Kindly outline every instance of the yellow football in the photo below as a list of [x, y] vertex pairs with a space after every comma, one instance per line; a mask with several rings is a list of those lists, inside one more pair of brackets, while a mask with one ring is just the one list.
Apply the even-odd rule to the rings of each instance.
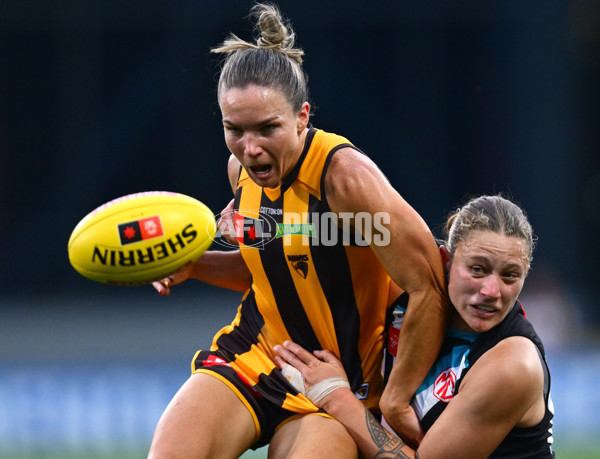
[[68, 242], [68, 254], [71, 265], [83, 276], [98, 282], [126, 285], [142, 285], [169, 276], [191, 261], [197, 260], [211, 245], [217, 229], [214, 215], [210, 209], [200, 201], [179, 193], [160, 191], [149, 191], [124, 196], [103, 204], [83, 218], [75, 227]]

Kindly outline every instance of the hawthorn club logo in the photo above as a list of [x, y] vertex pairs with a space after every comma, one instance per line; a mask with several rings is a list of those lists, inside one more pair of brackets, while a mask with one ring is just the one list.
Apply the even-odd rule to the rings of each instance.
[[305, 280], [308, 274], [309, 264], [308, 265], [309, 258], [307, 254], [303, 254], [301, 255], [287, 255], [287, 257], [295, 271]]

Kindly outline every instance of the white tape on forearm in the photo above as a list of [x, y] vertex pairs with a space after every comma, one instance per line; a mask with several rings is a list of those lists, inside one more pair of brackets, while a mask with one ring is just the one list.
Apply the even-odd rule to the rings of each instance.
[[302, 394], [306, 396], [306, 391], [304, 383], [304, 379], [302, 373], [297, 369], [291, 365], [285, 364], [281, 370], [284, 376], [292, 386]]
[[340, 388], [350, 388], [348, 381], [342, 377], [332, 377], [334, 378], [329, 378], [322, 381], [309, 388], [306, 394], [307, 397], [315, 404], [334, 391]]

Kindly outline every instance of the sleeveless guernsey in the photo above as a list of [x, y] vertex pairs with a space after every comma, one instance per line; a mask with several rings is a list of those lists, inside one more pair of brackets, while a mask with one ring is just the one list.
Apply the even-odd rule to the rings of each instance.
[[[381, 371], [382, 350], [384, 345], [386, 313], [394, 298], [390, 298], [390, 279], [370, 248], [359, 234], [337, 225], [337, 216], [330, 212], [324, 187], [325, 174], [331, 158], [340, 148], [349, 147], [356, 149], [346, 138], [310, 127], [300, 160], [279, 188], [271, 189], [258, 187], [241, 168], [234, 204], [236, 233], [243, 258], [252, 275], [252, 286], [244, 295], [235, 320], [215, 335], [210, 353], [233, 370], [257, 396], [293, 413], [315, 413], [319, 409], [291, 386], [273, 362], [273, 346], [291, 339], [308, 350], [329, 349], [341, 359], [353, 390], [369, 409], [378, 412], [378, 402], [383, 387]], [[194, 360], [193, 371], [203, 371], [212, 368], [205, 351], [199, 351]]]
[[495, 458], [554, 458], [552, 430], [553, 407], [550, 395], [550, 374], [545, 358], [543, 345], [530, 322], [525, 318], [522, 306], [518, 301], [504, 320], [494, 328], [485, 333], [470, 333], [449, 329], [438, 358], [414, 397], [411, 403], [425, 431], [429, 429], [455, 395], [459, 392], [461, 382], [469, 370], [482, 355], [502, 340], [512, 336], [523, 336], [531, 340], [537, 347], [544, 372], [544, 395], [546, 408], [544, 417], [538, 425], [527, 428], [513, 428], [490, 457]]

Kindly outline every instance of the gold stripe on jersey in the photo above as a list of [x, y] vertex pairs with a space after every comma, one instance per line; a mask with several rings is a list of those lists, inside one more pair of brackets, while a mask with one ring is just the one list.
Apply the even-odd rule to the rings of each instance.
[[[302, 164], [298, 176], [299, 185], [308, 187], [309, 192], [315, 196], [318, 200], [322, 200], [321, 193], [322, 193], [321, 186], [322, 171], [329, 156], [328, 154], [317, 156], [314, 155]], [[351, 146], [351, 143], [345, 138], [338, 135], [317, 130], [313, 140], [313, 144], [318, 144], [321, 151], [330, 152], [336, 147], [342, 145]]]
[[[272, 349], [273, 343], [282, 343], [290, 338], [285, 331], [286, 329], [276, 308], [276, 303], [270, 283], [264, 271], [260, 257], [260, 250], [250, 247], [240, 246], [240, 252], [247, 266], [253, 266], [252, 272], [253, 290], [256, 302], [267, 307], [261, 308], [260, 312], [264, 318], [265, 323], [271, 325], [262, 328], [256, 339], [259, 343], [251, 345], [247, 352], [236, 355], [236, 359], [230, 363], [232, 367], [243, 374], [253, 385], [257, 384], [260, 374], [270, 374], [276, 367], [272, 359], [274, 355]], [[262, 188], [253, 185], [242, 193], [239, 203], [238, 210], [243, 216], [246, 209], [249, 217], [255, 218], [257, 214], [251, 214], [259, 209], [262, 195]], [[225, 327], [221, 332], [230, 333], [232, 329], [225, 331]], [[245, 179], [250, 180], [244, 170]], [[312, 410], [314, 405], [308, 401]], [[215, 344], [218, 337], [221, 333], [215, 337]], [[244, 181], [240, 176], [240, 184]], [[242, 315], [238, 314], [237, 320]]]
[[337, 149], [352, 146], [345, 138], [311, 128], [299, 162], [280, 187], [273, 189], [264, 189], [255, 184], [242, 168], [238, 182], [235, 209], [252, 220], [270, 214], [282, 232], [262, 246], [240, 245], [240, 252], [252, 275], [252, 287], [245, 295], [234, 322], [215, 335], [212, 349], [226, 356], [232, 367], [246, 378], [262, 395], [285, 409], [299, 413], [310, 413], [318, 410], [306, 397], [292, 393], [273, 363], [273, 346], [291, 338], [309, 349], [330, 349], [342, 360], [354, 391], [369, 391], [365, 403], [368, 408], [377, 410], [382, 385], [381, 360], [386, 309], [389, 304], [390, 280], [370, 248], [343, 245], [340, 238], [334, 246], [321, 245], [304, 231], [294, 231], [293, 224], [311, 225], [314, 213], [318, 216], [329, 210], [322, 186], [328, 161]]
[[[290, 339], [277, 308], [276, 302], [270, 282], [265, 272], [260, 256], [261, 250], [256, 248], [241, 246], [240, 249], [241, 254], [247, 266], [252, 267], [251, 271], [252, 277], [252, 286], [257, 304], [263, 305], [260, 310], [266, 324], [270, 324], [270, 327], [263, 327], [261, 333], [266, 341], [274, 344], [283, 342]], [[260, 205], [262, 196], [262, 188], [257, 186], [246, 186], [241, 196], [239, 204], [239, 211], [243, 214], [245, 209], [256, 211], [260, 209]], [[247, 180], [250, 180], [243, 169], [242, 176], [245, 175]], [[272, 350], [269, 349], [267, 354], [272, 356]], [[240, 184], [244, 181], [241, 176]]]
[[[307, 273], [305, 279], [294, 270], [293, 263], [287, 263], [295, 287], [302, 304], [307, 305], [327, 305], [327, 301], [313, 263], [309, 245], [309, 235], [288, 234], [283, 236], [283, 247], [285, 259], [291, 259], [295, 256], [309, 256]], [[330, 308], [305, 308], [306, 314], [322, 348], [330, 350], [340, 356], [339, 344], [335, 338], [335, 329]], [[309, 193], [303, 188], [291, 189], [284, 194], [283, 215], [285, 224], [308, 224], [309, 205]], [[292, 220], [293, 217], [302, 219], [300, 221]], [[286, 209], [293, 209], [293, 212], [286, 212]]]

